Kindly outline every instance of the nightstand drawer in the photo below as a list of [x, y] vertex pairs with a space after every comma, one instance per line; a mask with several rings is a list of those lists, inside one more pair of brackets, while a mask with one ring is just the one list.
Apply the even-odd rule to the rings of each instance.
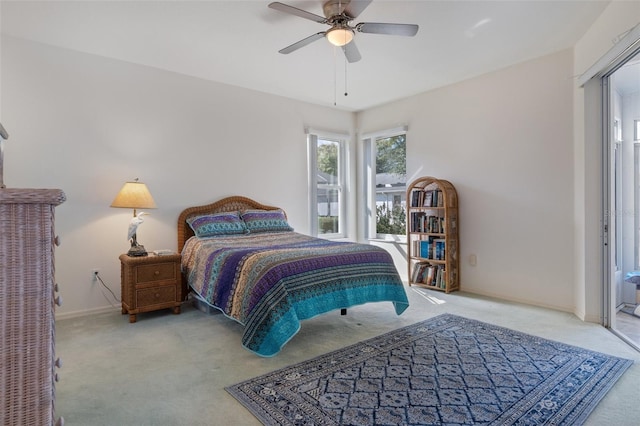
[[171, 303], [177, 301], [176, 288], [175, 284], [170, 286], [164, 286], [152, 288], [148, 288], [136, 290], [136, 305], [138, 309], [148, 306], [156, 305], [166, 303]]
[[169, 280], [177, 280], [175, 263], [171, 262], [166, 263], [159, 263], [147, 265], [140, 265], [135, 268], [135, 282], [140, 283]]
[[136, 323], [138, 313], [149, 312], [162, 309], [172, 309], [174, 314], [180, 314], [182, 299], [182, 285], [180, 265], [182, 256], [175, 254], [159, 256], [151, 254], [147, 256], [134, 257], [124, 254], [120, 255], [121, 267], [122, 314], [129, 314], [129, 323]]

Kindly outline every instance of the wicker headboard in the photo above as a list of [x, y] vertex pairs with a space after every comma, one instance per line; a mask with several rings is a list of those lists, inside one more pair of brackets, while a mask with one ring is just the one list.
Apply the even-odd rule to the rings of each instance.
[[237, 211], [248, 209], [276, 210], [281, 208], [272, 206], [264, 205], [246, 197], [240, 196], [232, 196], [220, 200], [210, 204], [199, 206], [190, 207], [182, 211], [178, 219], [178, 253], [182, 252], [183, 247], [185, 243], [194, 233], [190, 226], [186, 221], [189, 217], [194, 216], [213, 213]]

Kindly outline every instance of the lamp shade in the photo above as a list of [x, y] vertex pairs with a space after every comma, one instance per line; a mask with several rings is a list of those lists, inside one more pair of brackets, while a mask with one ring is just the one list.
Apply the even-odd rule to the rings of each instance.
[[329, 42], [334, 45], [340, 47], [346, 45], [351, 42], [354, 36], [353, 30], [347, 27], [334, 27], [326, 32], [326, 37]]
[[136, 181], [134, 182], [126, 182], [121, 189], [113, 201], [110, 207], [141, 209], [141, 208], [148, 209], [156, 208], [155, 202], [146, 185], [144, 183]]

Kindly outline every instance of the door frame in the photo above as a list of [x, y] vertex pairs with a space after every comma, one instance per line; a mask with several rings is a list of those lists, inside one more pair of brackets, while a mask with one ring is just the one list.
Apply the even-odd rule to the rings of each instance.
[[[599, 78], [601, 82], [601, 114], [602, 120], [600, 124], [602, 148], [602, 185], [603, 227], [602, 231], [603, 239], [603, 291], [602, 295], [603, 309], [603, 325], [632, 346], [640, 350], [639, 346], [617, 330], [616, 324], [617, 300], [617, 282], [622, 279], [621, 274], [617, 267], [616, 255], [618, 243], [616, 227], [621, 214], [618, 210], [620, 200], [616, 194], [617, 176], [621, 171], [616, 167], [617, 156], [615, 148], [619, 143], [615, 135], [615, 113], [613, 103], [613, 85], [611, 81], [612, 75], [626, 63], [640, 53], [639, 38], [625, 54], [620, 57], [604, 71]], [[637, 188], [634, 188], [633, 194], [637, 194]], [[634, 148], [634, 158], [638, 154]], [[636, 172], [634, 165], [634, 176]], [[618, 167], [623, 167], [619, 163]]]
[[[610, 231], [610, 222], [609, 218], [611, 189], [609, 181], [610, 171], [609, 102], [609, 77], [631, 58], [640, 52], [640, 23], [631, 30], [608, 52], [582, 75], [578, 79], [579, 86], [584, 88], [584, 153], [585, 157], [584, 194], [583, 202], [586, 209], [584, 219], [584, 270], [580, 274], [585, 280], [583, 298], [585, 320], [593, 320], [598, 316], [601, 324], [610, 329], [614, 309], [612, 309], [611, 286], [615, 284], [612, 279], [612, 251], [609, 243]], [[588, 209], [598, 205], [599, 209]]]

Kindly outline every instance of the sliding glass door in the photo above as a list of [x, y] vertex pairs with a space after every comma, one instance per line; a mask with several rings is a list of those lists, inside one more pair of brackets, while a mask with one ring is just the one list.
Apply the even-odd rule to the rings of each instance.
[[607, 75], [603, 77], [603, 110], [605, 153], [605, 238], [606, 291], [604, 296], [605, 324], [615, 332], [635, 346], [640, 348], [640, 297], [637, 289], [640, 289], [640, 144], [636, 127], [640, 121], [640, 53], [637, 53], [622, 63]]

